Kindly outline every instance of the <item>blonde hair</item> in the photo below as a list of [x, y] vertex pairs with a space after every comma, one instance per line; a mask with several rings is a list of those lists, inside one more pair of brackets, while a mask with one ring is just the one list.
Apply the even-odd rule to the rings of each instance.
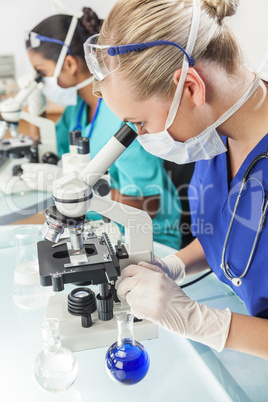
[[[172, 41], [186, 48], [192, 20], [193, 0], [118, 0], [110, 12], [101, 29], [99, 40], [100, 45], [117, 45], [162, 40]], [[159, 95], [169, 98], [174, 91], [173, 75], [176, 70], [181, 68], [184, 54], [174, 46], [163, 45], [140, 51], [120, 55], [120, 68], [111, 74], [116, 74], [116, 80], [127, 79], [131, 89], [137, 100], [143, 100], [153, 95]], [[225, 17], [233, 15], [236, 11], [239, 0], [201, 0], [201, 12], [199, 30], [192, 56], [196, 62], [203, 60], [218, 63], [225, 68], [228, 73], [232, 73], [240, 57], [239, 47], [231, 31], [224, 21]], [[97, 96], [101, 96], [101, 91], [109, 76], [102, 81], [94, 81], [94, 92]], [[112, 63], [112, 57], [105, 55], [105, 65]]]

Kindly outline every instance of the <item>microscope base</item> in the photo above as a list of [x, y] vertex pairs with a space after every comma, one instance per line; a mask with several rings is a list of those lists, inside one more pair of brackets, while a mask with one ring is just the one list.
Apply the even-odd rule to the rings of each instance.
[[[98, 319], [98, 312], [96, 311], [91, 315], [93, 324], [90, 328], [83, 328], [81, 325], [81, 317], [72, 315], [67, 310], [67, 294], [57, 294], [49, 298], [46, 314], [46, 318], [55, 318], [59, 320], [59, 329], [61, 341], [63, 346], [74, 352], [78, 351], [103, 347], [108, 347], [112, 344], [117, 341], [117, 325], [115, 315], [119, 312], [127, 310], [127, 309], [116, 305], [114, 309], [114, 316], [112, 320], [108, 321], [102, 321]], [[138, 322], [134, 322], [134, 336], [137, 341], [158, 338], [158, 326], [149, 321], [143, 320]]]

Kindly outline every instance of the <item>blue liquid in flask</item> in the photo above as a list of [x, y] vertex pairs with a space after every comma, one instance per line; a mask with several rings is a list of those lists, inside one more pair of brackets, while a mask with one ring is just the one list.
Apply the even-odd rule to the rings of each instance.
[[105, 363], [106, 361], [106, 369], [109, 376], [115, 382], [125, 385], [134, 385], [143, 379], [146, 375], [149, 369], [150, 363], [149, 355], [143, 345], [134, 340], [133, 331], [133, 315], [129, 313], [123, 312], [116, 315], [118, 330], [118, 341], [111, 345], [106, 354]]

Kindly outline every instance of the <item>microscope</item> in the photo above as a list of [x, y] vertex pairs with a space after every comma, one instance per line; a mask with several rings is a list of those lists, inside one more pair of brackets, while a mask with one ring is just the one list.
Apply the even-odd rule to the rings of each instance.
[[[122, 269], [131, 264], [136, 264], [143, 260], [151, 262], [153, 249], [152, 221], [147, 212], [113, 201], [109, 198], [97, 196], [92, 190], [93, 186], [132, 142], [136, 139], [137, 134], [125, 123], [80, 173], [75, 171], [59, 179], [54, 183], [53, 196], [55, 204], [45, 211], [46, 220], [39, 234], [46, 240], [38, 242], [38, 253], [40, 280], [42, 286], [52, 286], [55, 293], [49, 300], [46, 313], [47, 318], [57, 318], [59, 322], [60, 333], [63, 345], [73, 351], [108, 346], [117, 339], [117, 329], [114, 314], [129, 309], [126, 303], [121, 303], [116, 295], [116, 282]], [[107, 233], [103, 232], [101, 236], [96, 234], [93, 230], [84, 230], [85, 219], [87, 211], [93, 211], [124, 226], [125, 230], [125, 240], [123, 244], [119, 239], [116, 245], [112, 244]], [[134, 329], [136, 340], [152, 339], [157, 337], [157, 325], [145, 320], [136, 320]], [[65, 284], [72, 284], [78, 286], [67, 295], [63, 292]], [[98, 295], [87, 286], [91, 285], [99, 290]], [[61, 235], [65, 236], [60, 242]], [[68, 234], [66, 238], [66, 229]]]
[[[0, 166], [2, 172], [8, 163], [12, 165], [11, 159], [12, 160], [20, 164], [23, 162], [44, 162], [44, 158], [47, 160], [50, 156], [50, 159], [56, 158], [56, 144], [55, 125], [52, 121], [42, 117], [33, 115], [27, 112], [22, 110], [22, 106], [32, 92], [36, 89], [37, 85], [41, 82], [42, 78], [37, 75], [35, 79], [27, 87], [23, 89], [13, 98], [9, 98], [0, 104], [0, 111], [1, 115], [0, 126]], [[19, 134], [18, 129], [19, 120], [24, 120], [38, 127], [40, 131], [41, 142], [35, 142], [31, 137]], [[9, 128], [11, 138], [4, 139], [6, 133]]]
[[[56, 139], [55, 126], [54, 122], [45, 118], [31, 114], [22, 110], [22, 106], [30, 94], [36, 89], [37, 85], [40, 85], [41, 77], [37, 76], [27, 87], [23, 89], [13, 98], [8, 98], [0, 104], [0, 112], [2, 117], [0, 121], [0, 169], [1, 179], [0, 188], [5, 194], [18, 193], [23, 194], [33, 189], [23, 180], [21, 180], [23, 171], [21, 167], [22, 163], [43, 163], [56, 165], [58, 160], [56, 148]], [[40, 131], [41, 141], [34, 141], [30, 136], [19, 134], [18, 129], [19, 120], [24, 120], [38, 127]], [[8, 128], [12, 138], [4, 138]]]

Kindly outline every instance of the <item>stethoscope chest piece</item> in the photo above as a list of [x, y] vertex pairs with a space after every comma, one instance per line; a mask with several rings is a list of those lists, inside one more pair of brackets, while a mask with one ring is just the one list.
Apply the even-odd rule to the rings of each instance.
[[234, 286], [239, 287], [241, 286], [242, 282], [243, 281], [239, 278], [232, 278], [232, 280], [231, 280]]

